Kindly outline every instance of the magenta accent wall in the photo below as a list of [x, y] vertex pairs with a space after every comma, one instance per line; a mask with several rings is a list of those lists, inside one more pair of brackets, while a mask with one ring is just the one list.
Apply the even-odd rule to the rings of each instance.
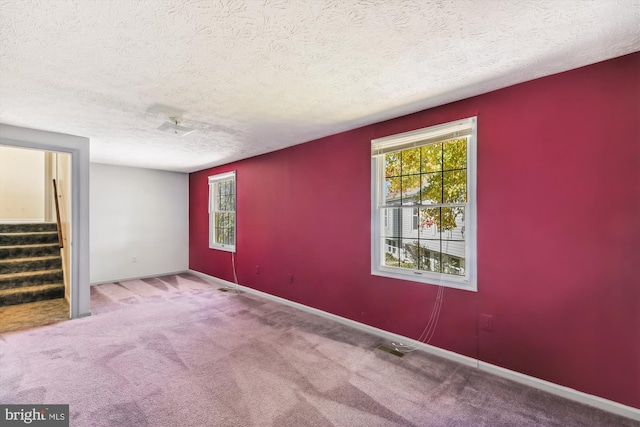
[[[441, 315], [432, 345], [640, 409], [640, 144], [640, 52], [622, 57], [413, 114], [190, 175], [190, 269], [233, 281], [230, 253], [208, 249], [207, 175], [237, 169], [237, 273], [240, 284], [389, 331], [417, 339], [428, 320], [435, 300], [437, 287], [370, 275], [370, 139], [478, 115], [478, 293], [445, 288]], [[478, 329], [477, 313], [494, 315], [494, 332]]]

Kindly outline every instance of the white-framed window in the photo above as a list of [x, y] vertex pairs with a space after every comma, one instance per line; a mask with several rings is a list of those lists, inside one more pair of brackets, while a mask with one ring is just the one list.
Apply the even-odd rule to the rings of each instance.
[[234, 171], [208, 177], [209, 187], [209, 248], [216, 249], [232, 252], [236, 252], [236, 175]]
[[[376, 275], [477, 291], [476, 196], [476, 172], [477, 154], [476, 117], [466, 119], [372, 140], [372, 252], [371, 273]], [[390, 222], [394, 227], [384, 227]]]

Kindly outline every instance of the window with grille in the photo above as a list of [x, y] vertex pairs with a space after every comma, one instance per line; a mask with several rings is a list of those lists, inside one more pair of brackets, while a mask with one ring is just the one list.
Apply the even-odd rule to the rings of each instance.
[[372, 141], [372, 274], [477, 291], [476, 232], [476, 117], [378, 139]]
[[235, 252], [236, 244], [236, 179], [235, 172], [229, 172], [208, 177], [209, 185], [209, 248]]

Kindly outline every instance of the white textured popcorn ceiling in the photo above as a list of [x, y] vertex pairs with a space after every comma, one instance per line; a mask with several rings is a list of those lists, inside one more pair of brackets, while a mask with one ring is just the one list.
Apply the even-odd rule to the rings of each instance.
[[[88, 137], [91, 141], [91, 160], [95, 162], [181, 171], [192, 171], [276, 150], [339, 132], [640, 50], [640, 0], [306, 0], [111, 0], [0, 0], [0, 122], [15, 125]], [[169, 118], [158, 105], [181, 112], [180, 125], [197, 130], [184, 137], [157, 130]]]

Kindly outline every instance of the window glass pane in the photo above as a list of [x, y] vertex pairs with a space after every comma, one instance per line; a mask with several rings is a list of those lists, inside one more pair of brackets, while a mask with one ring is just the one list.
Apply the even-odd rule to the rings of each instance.
[[401, 209], [395, 208], [387, 208], [382, 210], [382, 215], [385, 216], [386, 214], [386, 220], [382, 229], [382, 236], [387, 238], [392, 237], [400, 237], [401, 229]]
[[464, 208], [460, 207], [456, 207], [454, 208], [442, 208], [440, 215], [440, 224], [439, 231], [443, 239], [456, 240], [460, 239], [454, 239], [454, 235], [458, 236], [462, 235], [461, 231], [464, 225]]
[[440, 224], [440, 208], [421, 208], [419, 211], [419, 219], [420, 223], [419, 234], [420, 239], [431, 238], [431, 239], [436, 238], [438, 227]]
[[424, 271], [439, 272], [440, 260], [439, 241], [428, 241], [420, 240], [420, 262], [419, 269]]
[[235, 211], [235, 203], [234, 180], [226, 181], [219, 182], [215, 184], [216, 189], [217, 203], [217, 210], [224, 211]]
[[410, 239], [402, 239], [402, 249], [400, 253], [400, 266], [404, 268], [415, 269], [419, 269], [420, 249], [418, 240]]
[[235, 211], [235, 179], [234, 181], [230, 181], [227, 183], [228, 187], [228, 210], [233, 211]]
[[466, 150], [467, 142], [466, 138], [447, 141], [443, 145], [444, 170], [461, 169], [466, 167], [467, 160], [466, 155]]
[[443, 224], [442, 241], [442, 264], [443, 272], [447, 274], [452, 274], [461, 276], [465, 276], [465, 229], [464, 216], [465, 212], [464, 208], [442, 208], [442, 220]]
[[420, 173], [421, 148], [414, 148], [410, 149], [401, 151], [402, 163], [402, 175], [416, 174]]
[[421, 176], [422, 180], [421, 187], [421, 204], [433, 204], [442, 202], [442, 173], [431, 173], [429, 174], [424, 174]]
[[228, 235], [226, 244], [234, 245], [235, 243], [235, 213], [231, 213], [233, 214], [229, 214], [229, 219], [228, 223], [227, 232]]
[[235, 215], [234, 213], [216, 212], [214, 216], [215, 234], [215, 242], [221, 244], [234, 244]]
[[421, 165], [421, 172], [424, 173], [433, 172], [437, 172], [442, 170], [442, 144], [439, 143], [435, 144], [431, 144], [420, 148], [422, 152]]
[[387, 178], [385, 181], [385, 194], [384, 205], [398, 205], [402, 202], [400, 198], [401, 194], [402, 179], [399, 176], [394, 178]]
[[400, 152], [390, 153], [385, 155], [385, 177], [393, 177], [401, 175], [401, 156]]
[[443, 254], [442, 260], [443, 272], [447, 274], [451, 274], [461, 276], [465, 276], [465, 262], [464, 258], [461, 258], [454, 256]]
[[383, 265], [396, 267], [400, 266], [399, 252], [400, 252], [400, 239], [382, 239], [382, 248], [384, 256], [384, 260]]
[[464, 240], [464, 235], [465, 227], [464, 218], [465, 208], [461, 207], [454, 207], [452, 208], [442, 208], [441, 211], [441, 227], [440, 225], [441, 238], [447, 240]]
[[466, 170], [456, 170], [458, 171], [443, 172], [444, 194], [443, 203], [466, 203], [467, 199], [466, 194], [467, 194], [466, 181]]
[[408, 176], [402, 176], [402, 204], [416, 204], [420, 202], [420, 175], [412, 175]]

